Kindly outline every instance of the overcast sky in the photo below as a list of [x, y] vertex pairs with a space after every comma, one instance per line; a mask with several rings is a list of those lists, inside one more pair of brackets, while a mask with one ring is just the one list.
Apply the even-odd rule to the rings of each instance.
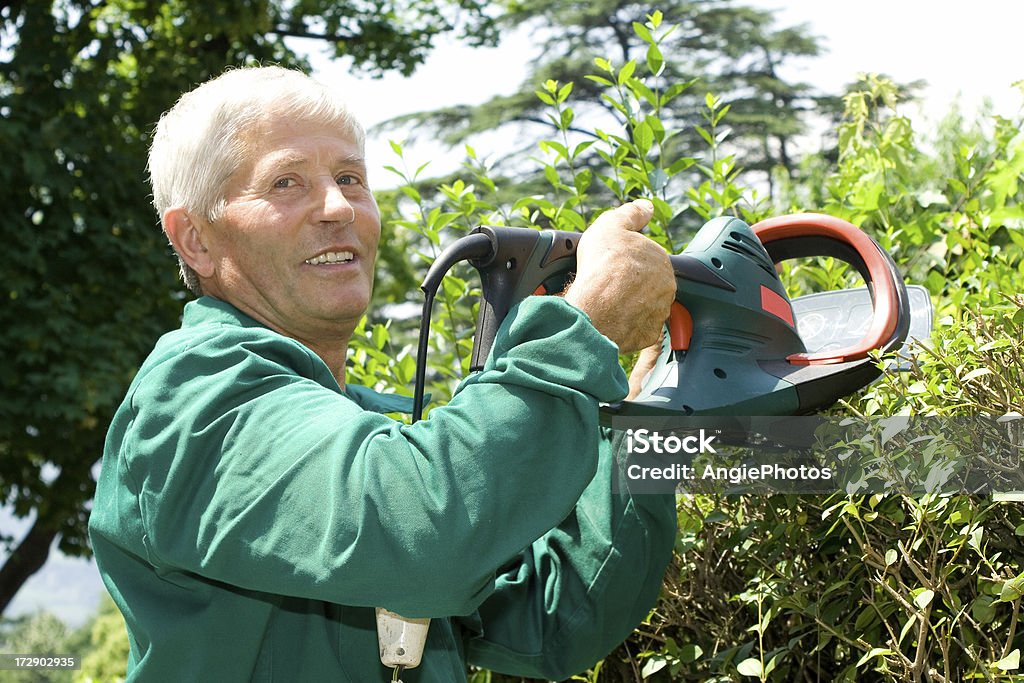
[[[1009, 116], [1019, 110], [1023, 96], [1010, 84], [1024, 78], [1024, 60], [1021, 56], [1021, 28], [1024, 24], [1024, 4], [1005, 0], [974, 0], [968, 3], [947, 1], [869, 0], [842, 3], [835, 0], [750, 0], [739, 3], [776, 11], [778, 28], [807, 23], [812, 34], [819, 37], [825, 52], [821, 57], [791, 61], [786, 76], [808, 82], [826, 91], [838, 92], [861, 72], [883, 72], [902, 82], [926, 80], [924, 117], [915, 108], [906, 111], [924, 126], [926, 120], [940, 118], [958, 96], [967, 108], [977, 107], [985, 97], [991, 99], [998, 113]], [[527, 73], [526, 60], [533, 54], [528, 34], [514, 33], [499, 48], [474, 50], [449, 44], [437, 49], [426, 64], [410, 79], [392, 75], [382, 80], [358, 79], [348, 75], [344, 65], [322, 64], [321, 79], [350, 89], [354, 111], [368, 125], [400, 114], [427, 110], [455, 103], [476, 104], [495, 94], [513, 92]], [[396, 161], [383, 137], [370, 138], [368, 148], [371, 164], [376, 167]], [[391, 178], [385, 174], [371, 178], [376, 185]], [[431, 156], [428, 151], [414, 160], [421, 162]]]

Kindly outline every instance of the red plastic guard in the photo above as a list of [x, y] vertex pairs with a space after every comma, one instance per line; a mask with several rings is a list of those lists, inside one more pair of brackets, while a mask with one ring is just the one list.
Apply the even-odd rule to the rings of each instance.
[[812, 236], [829, 237], [848, 244], [864, 259], [873, 289], [873, 320], [865, 336], [855, 345], [834, 350], [814, 353], [799, 353], [790, 355], [786, 360], [795, 364], [831, 364], [863, 359], [873, 350], [880, 348], [890, 339], [897, 326], [898, 300], [895, 284], [891, 280], [884, 258], [871, 238], [856, 226], [842, 219], [822, 214], [803, 213], [770, 218], [753, 225], [752, 229], [764, 245], [779, 239]]

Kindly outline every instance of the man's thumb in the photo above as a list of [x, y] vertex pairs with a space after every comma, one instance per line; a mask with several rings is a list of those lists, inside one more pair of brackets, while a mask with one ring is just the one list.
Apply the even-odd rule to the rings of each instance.
[[641, 231], [650, 221], [653, 216], [654, 208], [653, 204], [647, 199], [638, 199], [604, 213], [599, 217], [598, 221], [616, 225], [620, 228], [635, 232]]

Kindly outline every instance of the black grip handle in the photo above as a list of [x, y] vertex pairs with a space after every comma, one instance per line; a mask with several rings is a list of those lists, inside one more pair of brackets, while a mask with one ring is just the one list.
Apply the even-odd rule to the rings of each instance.
[[488, 257], [469, 261], [480, 273], [482, 290], [470, 369], [475, 371], [482, 368], [493, 345], [498, 329], [513, 306], [528, 296], [537, 293], [560, 293], [576, 267], [576, 248], [581, 234], [561, 231], [491, 226], [479, 226], [473, 233], [485, 234], [491, 241], [492, 249]]

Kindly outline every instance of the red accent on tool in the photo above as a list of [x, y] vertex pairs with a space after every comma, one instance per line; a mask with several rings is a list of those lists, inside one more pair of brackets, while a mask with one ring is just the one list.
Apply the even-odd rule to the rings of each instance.
[[811, 235], [833, 238], [852, 246], [864, 260], [873, 286], [873, 320], [867, 333], [856, 345], [829, 351], [814, 353], [799, 353], [788, 356], [787, 361], [796, 364], [831, 364], [866, 358], [871, 350], [882, 347], [891, 337], [897, 325], [898, 299], [894, 284], [890, 281], [884, 258], [873, 240], [856, 226], [844, 220], [823, 214], [803, 213], [770, 218], [751, 226], [763, 245], [778, 239]]
[[673, 301], [671, 308], [670, 315], [668, 322], [671, 346], [674, 351], [688, 351], [693, 332], [693, 322], [692, 317], [688, 310], [681, 304], [677, 301]]
[[763, 310], [774, 315], [784, 321], [791, 327], [795, 328], [795, 324], [791, 305], [786, 299], [766, 286], [761, 284], [761, 305]]
[[545, 285], [542, 283], [534, 290], [533, 295], [545, 295], [549, 293]]

